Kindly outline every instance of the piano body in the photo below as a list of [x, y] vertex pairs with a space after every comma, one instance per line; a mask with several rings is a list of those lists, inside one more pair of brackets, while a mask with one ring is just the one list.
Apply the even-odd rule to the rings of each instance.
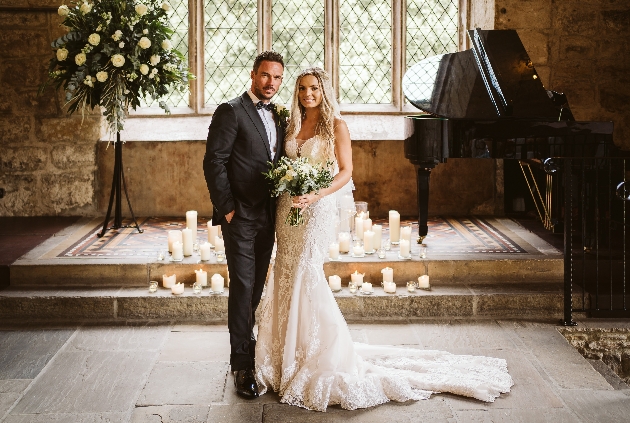
[[532, 63], [515, 30], [474, 30], [467, 31], [473, 47], [466, 51], [430, 57], [411, 67], [403, 77], [403, 91], [409, 102], [427, 114], [405, 117], [405, 157], [415, 165], [417, 181], [419, 218], [419, 243], [423, 241], [428, 229], [427, 225], [430, 175], [432, 169], [449, 158], [487, 158], [516, 159], [528, 164], [537, 164], [551, 175], [557, 168], [553, 158], [611, 157], [616, 150], [612, 141], [613, 122], [575, 122], [564, 94], [545, 90]]

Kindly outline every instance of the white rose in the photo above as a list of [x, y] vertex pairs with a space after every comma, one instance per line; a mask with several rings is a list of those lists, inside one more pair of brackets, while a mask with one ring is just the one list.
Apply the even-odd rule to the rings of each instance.
[[100, 35], [96, 33], [93, 33], [88, 37], [88, 41], [91, 45], [95, 46], [99, 44], [100, 40]]
[[152, 73], [148, 75], [148, 77], [149, 79], [153, 79], [155, 75], [155, 74]]
[[101, 71], [96, 74], [96, 79], [100, 82], [104, 82], [106, 81], [108, 77], [108, 73], [105, 71]]
[[149, 66], [146, 64], [142, 64], [139, 69], [139, 70], [143, 75], [147, 75], [149, 72]]
[[146, 49], [150, 47], [151, 46], [151, 42], [147, 37], [143, 37], [139, 40], [138, 44], [141, 48]]
[[165, 2], [161, 6], [163, 10], [168, 11], [172, 8], [171, 7], [169, 3]]
[[158, 55], [153, 55], [150, 57], [150, 61], [151, 65], [156, 66], [160, 61], [160, 56]]
[[158, 69], [157, 68], [153, 68], [151, 71], [152, 74], [156, 74], [158, 73]]
[[84, 2], [80, 7], [80, 11], [84, 14], [86, 14], [90, 12], [92, 8], [92, 5], [86, 2]]
[[125, 44], [122, 40], [118, 45], [120, 49], [121, 48], [124, 48]]
[[148, 32], [148, 29], [143, 29], [143, 34], [148, 34], [149, 30]]
[[68, 55], [68, 50], [64, 48], [61, 48], [57, 50], [56, 55], [58, 61], [65, 61]]
[[112, 56], [111, 61], [114, 67], [121, 67], [124, 65], [125, 61], [125, 59], [123, 55], [119, 54], [116, 54]]
[[112, 39], [115, 41], [117, 41], [121, 39], [122, 35], [122, 31], [120, 30], [116, 30], [114, 34], [112, 35]]
[[146, 14], [148, 10], [147, 6], [143, 4], [139, 4], [135, 6], [135, 10], [138, 15], [142, 16]]
[[67, 5], [61, 5], [58, 9], [58, 14], [61, 16], [67, 16], [69, 13], [69, 9]]
[[86, 61], [86, 56], [84, 53], [80, 53], [75, 56], [75, 63], [80, 66], [84, 64]]
[[169, 51], [172, 49], [172, 45], [170, 41], [171, 40], [164, 40], [163, 42], [162, 40], [161, 46], [164, 50]]

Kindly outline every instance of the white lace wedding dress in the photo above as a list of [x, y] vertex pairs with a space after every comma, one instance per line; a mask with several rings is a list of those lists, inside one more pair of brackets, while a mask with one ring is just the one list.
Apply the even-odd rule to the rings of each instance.
[[[306, 224], [294, 227], [283, 223], [291, 205], [291, 197], [284, 195], [279, 198], [276, 223], [277, 247], [273, 276], [267, 283], [266, 294], [262, 301], [256, 349], [256, 376], [262, 394], [269, 390], [279, 392], [281, 402], [313, 410], [325, 411], [328, 406], [338, 404], [345, 409], [366, 408], [387, 402], [426, 399], [433, 393], [449, 392], [491, 402], [502, 393], [508, 392], [513, 384], [505, 360], [496, 358], [454, 355], [447, 352], [414, 349], [388, 346], [374, 346], [353, 342], [347, 325], [328, 286], [323, 267], [329, 244], [335, 239], [336, 195], [323, 197], [305, 211]], [[286, 155], [294, 160], [299, 154], [312, 162], [325, 162], [317, 136], [304, 142], [299, 150], [295, 139], [286, 140]]]

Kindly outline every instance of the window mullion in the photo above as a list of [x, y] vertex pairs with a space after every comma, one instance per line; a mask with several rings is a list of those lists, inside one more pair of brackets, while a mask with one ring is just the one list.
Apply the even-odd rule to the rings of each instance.
[[272, 46], [272, 0], [258, 0], [258, 53], [265, 51], [271, 50]]
[[330, 75], [334, 91], [339, 99], [339, 0], [325, 0], [325, 23], [324, 38], [325, 36], [324, 47], [325, 52], [324, 65], [325, 69]]
[[392, 11], [391, 15], [392, 23], [392, 67], [391, 71], [392, 85], [392, 104], [399, 110], [401, 110], [402, 104], [402, 83], [404, 52], [404, 30], [405, 0], [392, 0]]
[[204, 81], [205, 77], [204, 66], [204, 33], [203, 10], [203, 0], [188, 0], [189, 8], [189, 67], [196, 78], [190, 82], [190, 105], [195, 113], [200, 113], [204, 106]]

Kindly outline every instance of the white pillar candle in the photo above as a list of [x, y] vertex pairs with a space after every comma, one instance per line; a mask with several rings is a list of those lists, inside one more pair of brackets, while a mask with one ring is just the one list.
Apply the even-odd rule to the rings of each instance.
[[348, 253], [350, 248], [350, 234], [347, 232], [342, 232], [338, 234], [339, 246], [339, 251], [343, 253]]
[[215, 239], [215, 244], [214, 242], [215, 248], [215, 250], [218, 252], [225, 252], [224, 241], [222, 238], [219, 238], [218, 235]]
[[393, 282], [393, 269], [388, 267], [381, 269], [381, 273], [383, 274], [383, 282]]
[[400, 242], [400, 256], [406, 258], [410, 256], [410, 241], [406, 239], [401, 239]]
[[184, 293], [184, 284], [182, 283], [176, 283], [171, 287], [172, 293], [173, 294], [180, 295]]
[[182, 230], [183, 242], [183, 255], [186, 256], [191, 256], [193, 252], [193, 233], [191, 229], [190, 228], [186, 228]]
[[353, 248], [353, 255], [357, 257], [364, 255], [364, 249], [362, 245], [354, 245]]
[[206, 261], [210, 260], [211, 254], [210, 243], [206, 242], [204, 242], [204, 243], [200, 245], [200, 257], [202, 261]]
[[176, 282], [176, 274], [174, 274], [170, 276], [168, 276], [164, 274], [163, 277], [163, 287], [166, 288], [171, 288]]
[[338, 243], [331, 243], [329, 247], [329, 255], [330, 259], [337, 260], [339, 259], [340, 248]]
[[176, 240], [173, 244], [172, 249], [173, 247], [172, 255], [172, 259], [175, 260], [183, 260], [183, 246], [182, 242]]
[[427, 275], [423, 275], [418, 278], [418, 287], [421, 288], [429, 288], [429, 276]]
[[212, 224], [212, 220], [211, 220], [207, 222], [208, 236], [208, 242], [212, 245], [210, 246], [214, 247], [215, 238], [217, 237], [219, 232], [220, 226], [213, 226]]
[[400, 214], [394, 210], [389, 210], [389, 219], [390, 241], [393, 243], [398, 243], [400, 238]]
[[214, 292], [222, 292], [224, 288], [224, 278], [219, 274], [213, 274], [211, 278], [211, 290]]
[[355, 270], [355, 272], [350, 275], [351, 277], [351, 282], [356, 283], [354, 284], [358, 287], [362, 285], [363, 283], [364, 274], [360, 273], [357, 273], [359, 272]]
[[396, 284], [393, 282], [384, 282], [384, 291], [387, 293], [395, 293], [396, 291]]
[[358, 239], [363, 239], [363, 220], [362, 216], [358, 216], [356, 217], [355, 218], [355, 232]]
[[372, 228], [372, 220], [369, 218], [365, 218], [363, 221], [363, 232], [370, 231]]
[[372, 284], [368, 282], [364, 282], [361, 287], [361, 290], [364, 292], [371, 292], [372, 290]]
[[411, 237], [411, 232], [412, 228], [409, 226], [404, 226], [406, 227], [401, 227], [400, 236], [400, 240], [405, 239], [408, 241], [410, 241]]
[[195, 270], [196, 276], [196, 282], [202, 285], [203, 286], [207, 286], [207, 272], [202, 269], [197, 269], [199, 270]]
[[169, 252], [172, 252], [172, 244], [176, 241], [182, 242], [182, 232], [179, 230], [169, 230], [168, 233], [168, 248]]
[[341, 290], [341, 278], [337, 275], [333, 275], [329, 276], [329, 286], [331, 290], [336, 291]]
[[197, 211], [187, 211], [186, 214], [186, 225], [192, 232], [192, 242], [196, 244], [197, 236]]
[[373, 225], [372, 227], [372, 231], [374, 234], [373, 241], [373, 245], [376, 250], [380, 249], [382, 244], [382, 225]]
[[374, 250], [374, 232], [373, 232], [369, 230], [364, 232], [364, 238], [363, 236], [364, 242], [364, 250], [367, 252], [373, 252]]

